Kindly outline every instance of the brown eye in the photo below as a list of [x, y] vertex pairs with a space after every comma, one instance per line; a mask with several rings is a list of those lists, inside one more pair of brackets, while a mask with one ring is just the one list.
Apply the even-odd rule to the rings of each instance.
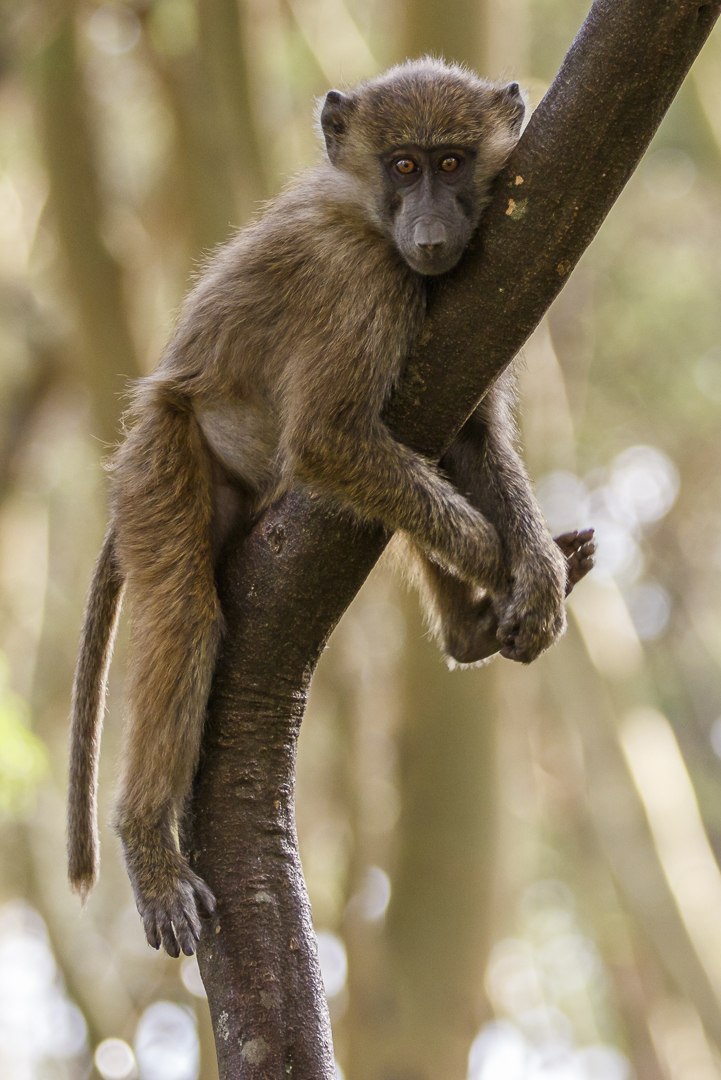
[[404, 176], [412, 174], [416, 169], [415, 163], [409, 159], [401, 159], [395, 163], [395, 169]]
[[441, 169], [446, 172], [452, 172], [458, 169], [460, 163], [458, 157], [450, 156], [441, 161], [440, 166]]

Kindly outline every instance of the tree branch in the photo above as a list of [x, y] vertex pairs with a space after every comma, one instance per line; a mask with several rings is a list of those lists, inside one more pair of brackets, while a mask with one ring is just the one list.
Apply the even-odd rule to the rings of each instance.
[[[312, 671], [330, 633], [381, 552], [387, 539], [380, 527], [355, 523], [306, 490], [294, 490], [269, 509], [250, 537], [220, 571], [220, 590], [228, 629], [210, 703], [203, 761], [194, 793], [192, 843], [194, 864], [218, 897], [218, 918], [201, 939], [198, 957], [211, 1004], [222, 1080], [292, 1076], [294, 1080], [332, 1080], [334, 1075], [329, 1025], [313, 942], [310, 911], [298, 857], [293, 808], [295, 745]], [[428, 456], [438, 458], [489, 386], [518, 351], [561, 288], [637, 164], [721, 9], [721, 0], [598, 0], [497, 185], [495, 199], [458, 271], [434, 283], [424, 331], [386, 416], [397, 438]]]

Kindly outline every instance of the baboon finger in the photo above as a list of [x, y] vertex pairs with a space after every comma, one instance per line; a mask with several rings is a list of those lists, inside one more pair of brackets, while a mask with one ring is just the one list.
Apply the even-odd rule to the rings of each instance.
[[166, 951], [171, 957], [176, 958], [180, 955], [180, 951], [173, 928], [171, 920], [167, 912], [161, 909], [157, 913], [157, 921], [161, 936], [163, 945]]
[[149, 945], [156, 950], [160, 949], [161, 941], [154, 910], [142, 915], [145, 934]]

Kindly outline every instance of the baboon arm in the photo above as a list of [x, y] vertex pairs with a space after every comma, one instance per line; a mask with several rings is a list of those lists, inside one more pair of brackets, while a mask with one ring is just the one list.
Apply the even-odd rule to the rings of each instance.
[[380, 521], [389, 529], [406, 531], [423, 551], [435, 554], [467, 580], [493, 590], [503, 590], [507, 585], [507, 572], [495, 528], [424, 458], [396, 441], [379, 419], [371, 425], [335, 425], [325, 430], [321, 439], [314, 430], [300, 431], [295, 455], [295, 473], [309, 485], [318, 484], [349, 502], [359, 516]]

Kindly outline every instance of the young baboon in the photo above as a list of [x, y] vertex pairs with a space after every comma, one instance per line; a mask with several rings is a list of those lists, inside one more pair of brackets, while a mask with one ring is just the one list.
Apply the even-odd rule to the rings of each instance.
[[[72, 887], [85, 897], [97, 877], [96, 782], [106, 676], [122, 592], [131, 617], [126, 739], [115, 822], [149, 943], [175, 956], [193, 952], [200, 928], [198, 915], [213, 911], [213, 896], [177, 849], [177, 828], [196, 767], [206, 706], [223, 623], [214, 580], [214, 562], [230, 531], [250, 527], [262, 508], [286, 486], [297, 481], [331, 494], [361, 517], [381, 521], [404, 536], [433, 624], [449, 657], [466, 664], [497, 650], [521, 663], [533, 660], [564, 631], [567, 560], [548, 532], [513, 444], [507, 379], [499, 380], [472, 416], [438, 467], [394, 440], [381, 414], [423, 320], [427, 278], [456, 266], [489, 200], [489, 188], [519, 137], [524, 107], [516, 82], [499, 89], [461, 68], [430, 59], [404, 64], [348, 93], [328, 92], [319, 117], [328, 158], [296, 179], [258, 218], [217, 251], [183, 306], [175, 331], [155, 373], [139, 382], [134, 391], [129, 434], [112, 462], [112, 517], [90, 589], [74, 690], [69, 798], [69, 874]], [[589, 534], [565, 540], [573, 575], [585, 573], [593, 550]]]

